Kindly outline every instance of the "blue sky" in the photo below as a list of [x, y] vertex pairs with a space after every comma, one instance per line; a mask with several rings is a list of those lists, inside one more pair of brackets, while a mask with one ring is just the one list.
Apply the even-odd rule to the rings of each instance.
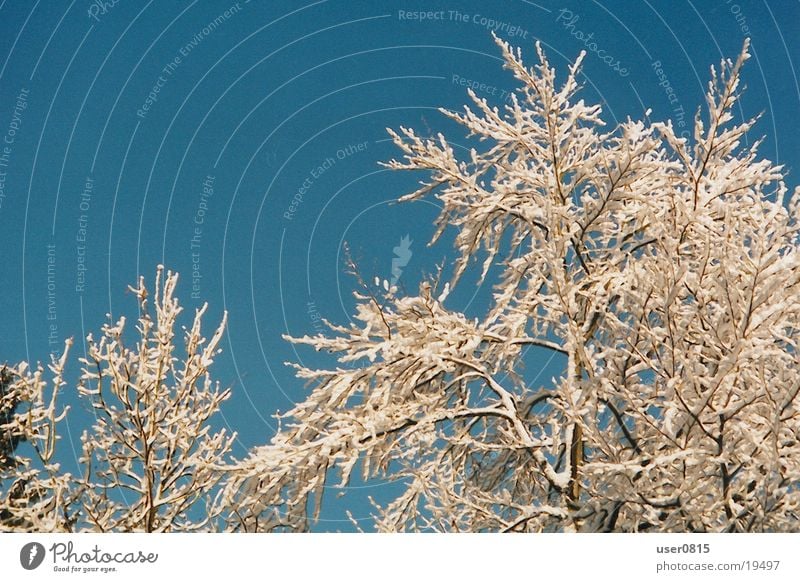
[[[208, 327], [228, 309], [230, 326], [215, 377], [234, 389], [220, 422], [240, 432], [235, 454], [267, 441], [275, 427], [270, 415], [303, 397], [307, 390], [283, 364], [286, 360], [317, 363], [314, 352], [285, 344], [280, 335], [314, 333], [318, 316], [346, 324], [351, 311], [353, 280], [344, 274], [343, 245], [347, 242], [366, 279], [392, 277], [393, 250], [406, 235], [413, 242], [398, 282], [413, 292], [422, 276], [453, 255], [446, 239], [427, 248], [438, 207], [432, 202], [397, 205], [391, 201], [412, 189], [419, 176], [391, 173], [377, 164], [397, 155], [384, 128], [407, 125], [422, 133], [443, 131], [464, 145], [464, 135], [438, 113], [436, 107], [461, 108], [468, 84], [499, 106], [514, 85], [490, 36], [490, 29], [522, 48], [531, 64], [538, 39], [561, 72], [585, 47], [585, 99], [602, 103], [608, 123], [652, 109], [651, 118], [690, 122], [706, 88], [709, 66], [739, 53], [745, 36], [751, 37], [753, 57], [744, 73], [748, 89], [739, 111], [744, 118], [763, 111], [755, 136], [767, 135], [761, 154], [786, 165], [792, 187], [800, 170], [800, 92], [797, 79], [799, 3], [795, 1], [508, 1], [395, 2], [173, 1], [0, 0], [0, 245], [2, 249], [0, 361], [43, 360], [67, 338], [99, 330], [106, 313], [135, 315], [135, 298], [123, 291], [143, 273], [150, 282], [160, 262], [183, 275], [179, 293], [188, 310], [209, 301]], [[360, 488], [326, 509], [319, 530], [350, 529], [342, 509], [349, 506], [358, 518], [370, 512]], [[467, 311], [481, 306], [469, 277], [451, 299]], [[68, 417], [72, 436], [77, 437], [90, 418], [78, 405]], [[61, 453], [65, 466], [73, 468], [76, 452], [66, 438]], [[62, 401], [75, 405], [75, 393], [67, 388]], [[389, 491], [379, 486], [366, 491], [379, 498]]]

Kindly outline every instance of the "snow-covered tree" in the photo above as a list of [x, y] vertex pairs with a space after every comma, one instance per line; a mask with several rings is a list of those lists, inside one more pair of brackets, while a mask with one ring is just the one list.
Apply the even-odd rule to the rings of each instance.
[[63, 373], [71, 342], [67, 341], [62, 357], [51, 357], [49, 368], [52, 376], [50, 385], [45, 381], [43, 368], [39, 365], [33, 372], [25, 362], [15, 367], [4, 367], [0, 375], [0, 482], [0, 531], [69, 531], [71, 526], [67, 511], [71, 490], [70, 475], [62, 473], [54, 457], [58, 435], [58, 425], [68, 410], [57, 406], [57, 395], [64, 384]]
[[[279, 417], [280, 429], [268, 445], [255, 449], [234, 473], [227, 490], [232, 530], [306, 530], [318, 514], [323, 493], [331, 478], [346, 487], [353, 470], [402, 484], [402, 494], [375, 510], [375, 525], [382, 531], [796, 531], [800, 512], [800, 351], [800, 265], [797, 194], [789, 201], [781, 167], [757, 157], [758, 140], [747, 142], [755, 120], [737, 121], [734, 116], [747, 44], [739, 58], [712, 69], [704, 113], [697, 112], [692, 139], [678, 138], [670, 122], [626, 121], [607, 129], [599, 108], [578, 98], [581, 55], [561, 84], [538, 44], [538, 65], [527, 67], [518, 51], [498, 39], [506, 64], [521, 85], [503, 111], [471, 93], [475, 107], [445, 114], [477, 137], [475, 147], [461, 160], [443, 134], [429, 140], [408, 129], [390, 133], [405, 157], [387, 164], [391, 169], [424, 171], [422, 186], [401, 201], [435, 196], [442, 207], [437, 233], [453, 228], [458, 259], [447, 285], [438, 276], [424, 282], [416, 295], [404, 296], [391, 286], [360, 290], [353, 325], [329, 324], [330, 334], [286, 339], [336, 354], [340, 365], [328, 370], [296, 365], [298, 376], [314, 385], [310, 396]], [[472, 319], [448, 305], [448, 293], [476, 260], [483, 277], [496, 285], [483, 316]], [[563, 364], [562, 374], [541, 385], [531, 380], [550, 352]]]
[[22, 440], [33, 446], [34, 455], [24, 456], [21, 445], [8, 448], [15, 453], [0, 464], [0, 530], [33, 531], [90, 531], [149, 532], [217, 530], [220, 508], [217, 498], [234, 436], [221, 429], [213, 432], [210, 421], [230, 392], [211, 380], [209, 369], [219, 351], [226, 315], [209, 340], [202, 335], [201, 322], [208, 306], [196, 310], [191, 328], [183, 330], [185, 350], [178, 352], [179, 331], [176, 327], [182, 308], [174, 294], [179, 277], [158, 267], [153, 300], [155, 314], [151, 313], [143, 277], [132, 291], [138, 298], [139, 316], [135, 332], [127, 331], [125, 317], [103, 326], [99, 341], [89, 334], [78, 387], [79, 395], [89, 402], [96, 418], [93, 426], [82, 435], [81, 475], [64, 474], [53, 460], [57, 434], [56, 425], [66, 411], [56, 411], [55, 395], [63, 385], [67, 352], [50, 366], [53, 374], [51, 397], [47, 399], [42, 369], [30, 374], [24, 364], [9, 372], [10, 380], [0, 402], [0, 436], [15, 446]]
[[13, 380], [13, 375], [6, 365], [0, 368], [0, 426], [6, 427], [6, 431], [0, 435], [0, 467], [7, 466], [13, 464], [12, 458], [15, 451], [23, 435], [13, 433], [9, 428], [20, 402], [20, 395], [18, 389], [12, 392]]
[[208, 342], [202, 335], [201, 320], [208, 306], [196, 310], [192, 327], [185, 331], [185, 353], [179, 358], [175, 353], [177, 319], [182, 310], [174, 293], [179, 277], [159, 269], [155, 280], [154, 319], [148, 309], [148, 295], [143, 278], [133, 291], [139, 299], [140, 313], [137, 329], [138, 340], [134, 347], [127, 347], [124, 337], [126, 322], [125, 317], [103, 327], [103, 334], [99, 341], [88, 335], [88, 356], [82, 359], [81, 393], [89, 397], [96, 415], [96, 423], [82, 436], [85, 473], [81, 480], [78, 513], [86, 528], [101, 531], [134, 531], [155, 532], [216, 530], [215, 490], [224, 475], [225, 460], [235, 435], [229, 436], [224, 429], [212, 433], [209, 421], [230, 393], [212, 381], [208, 370], [218, 352], [226, 321], [226, 315]]

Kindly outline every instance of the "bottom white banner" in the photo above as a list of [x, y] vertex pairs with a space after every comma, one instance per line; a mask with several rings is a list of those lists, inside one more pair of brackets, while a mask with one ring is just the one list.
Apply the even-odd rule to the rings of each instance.
[[19, 581], [82, 579], [118, 581], [137, 580], [232, 580], [284, 578], [330, 582], [383, 581], [471, 580], [539, 579], [553, 577], [569, 581], [590, 575], [592, 579], [639, 580], [800, 580], [800, 559], [796, 548], [800, 538], [792, 534], [395, 534], [57, 534], [0, 534], [0, 579]]

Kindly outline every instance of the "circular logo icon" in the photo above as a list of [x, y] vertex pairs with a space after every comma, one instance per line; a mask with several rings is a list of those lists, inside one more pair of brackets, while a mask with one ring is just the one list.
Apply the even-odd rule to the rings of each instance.
[[23, 546], [20, 552], [20, 562], [23, 568], [27, 570], [33, 570], [40, 566], [45, 557], [45, 549], [43, 545], [37, 542], [30, 542]]

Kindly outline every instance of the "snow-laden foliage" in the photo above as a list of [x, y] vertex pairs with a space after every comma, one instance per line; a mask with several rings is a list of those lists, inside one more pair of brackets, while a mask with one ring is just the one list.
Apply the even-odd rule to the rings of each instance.
[[[53, 375], [51, 398], [46, 398], [42, 369], [30, 374], [23, 365], [11, 371], [11, 381], [3, 392], [0, 436], [16, 449], [15, 456], [1, 459], [0, 529], [22, 531], [117, 531], [121, 532], [216, 531], [219, 508], [216, 497], [226, 469], [227, 458], [234, 435], [227, 435], [225, 430], [213, 431], [209, 421], [230, 393], [211, 380], [209, 368], [218, 352], [226, 321], [226, 315], [209, 340], [202, 335], [201, 322], [208, 306], [196, 310], [191, 328], [183, 330], [184, 351], [175, 354], [180, 334], [176, 327], [182, 308], [174, 294], [179, 277], [159, 267], [156, 278], [152, 314], [143, 278], [132, 291], [138, 299], [140, 315], [134, 333], [127, 330], [125, 317], [103, 326], [99, 340], [89, 334], [78, 389], [82, 399], [88, 402], [95, 417], [94, 425], [82, 434], [81, 475], [62, 473], [53, 461], [57, 423], [65, 414], [56, 410], [55, 394], [65, 383], [63, 376], [67, 353], [50, 365]], [[36, 456], [24, 457], [19, 440], [32, 444]]]
[[216, 514], [212, 493], [224, 474], [224, 459], [235, 436], [229, 436], [224, 429], [213, 433], [208, 422], [230, 393], [212, 381], [208, 369], [218, 351], [226, 321], [225, 316], [209, 341], [201, 335], [201, 320], [208, 306], [196, 310], [192, 327], [185, 331], [185, 357], [178, 358], [173, 352], [176, 342], [176, 320], [182, 309], [174, 295], [178, 275], [168, 274], [164, 280], [159, 268], [155, 288], [155, 320], [148, 311], [147, 292], [142, 278], [138, 288], [132, 290], [139, 298], [141, 316], [137, 327], [138, 341], [133, 348], [126, 347], [124, 337], [126, 319], [104, 326], [100, 341], [88, 336], [88, 356], [82, 360], [81, 392], [90, 398], [97, 417], [93, 429], [83, 434], [83, 461], [87, 474], [83, 477], [79, 512], [89, 527], [102, 531], [173, 531], [214, 530]]
[[32, 371], [25, 362], [13, 368], [4, 368], [0, 374], [0, 486], [0, 531], [67, 531], [70, 525], [65, 509], [70, 497], [70, 475], [61, 473], [60, 466], [54, 459], [59, 424], [68, 410], [57, 406], [57, 396], [64, 383], [63, 372], [71, 341], [67, 343], [63, 355], [57, 359], [53, 357], [50, 364], [51, 382], [48, 387], [41, 365]]
[[[579, 99], [579, 58], [561, 85], [538, 44], [538, 65], [526, 67], [519, 51], [498, 40], [507, 67], [521, 85], [504, 111], [471, 93], [474, 106], [461, 113], [444, 112], [476, 137], [476, 147], [460, 160], [444, 135], [424, 139], [408, 128], [390, 132], [405, 158], [386, 165], [396, 170], [423, 170], [422, 186], [402, 200], [434, 196], [442, 207], [437, 234], [455, 228], [458, 257], [451, 283], [441, 289], [438, 280], [423, 283], [417, 296], [400, 296], [395, 289], [360, 292], [352, 326], [330, 325], [330, 334], [288, 339], [336, 354], [341, 366], [327, 370], [295, 365], [298, 376], [314, 385], [307, 399], [279, 417], [282, 425], [270, 444], [256, 449], [237, 469], [226, 490], [234, 530], [306, 530], [317, 515], [326, 485], [346, 486], [353, 470], [401, 484], [403, 492], [387, 506], [376, 506], [375, 524], [382, 531], [796, 531], [800, 498], [800, 357], [797, 350], [800, 285], [797, 202], [787, 200], [781, 167], [757, 158], [758, 141], [747, 143], [754, 120], [739, 122], [733, 117], [747, 45], [738, 59], [711, 70], [705, 113], [696, 115], [693, 140], [678, 137], [670, 124], [628, 120], [610, 129], [603, 124], [600, 107]], [[472, 320], [446, 306], [448, 291], [472, 265], [497, 284], [484, 317]], [[546, 385], [531, 385], [525, 355], [548, 352], [565, 362], [562, 374]]]

